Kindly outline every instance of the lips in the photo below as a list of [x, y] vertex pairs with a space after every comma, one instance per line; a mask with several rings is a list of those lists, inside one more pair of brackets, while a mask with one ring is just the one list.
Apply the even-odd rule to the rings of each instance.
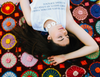
[[64, 29], [62, 26], [60, 29], [59, 27], [59, 30]]

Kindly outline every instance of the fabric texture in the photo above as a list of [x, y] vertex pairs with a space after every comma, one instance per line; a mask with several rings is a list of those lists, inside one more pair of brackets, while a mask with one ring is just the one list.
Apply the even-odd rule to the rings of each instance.
[[69, 7], [70, 3], [70, 0], [41, 0], [43, 1], [38, 0], [34, 0], [30, 5], [31, 9], [31, 21], [33, 29], [40, 31], [42, 31], [47, 32], [44, 30], [44, 26], [43, 28], [45, 21], [46, 23], [46, 20], [50, 19], [56, 21], [58, 25], [59, 24], [63, 24], [62, 25], [65, 29], [66, 23], [66, 9], [67, 3]]
[[[72, 77], [100, 77], [100, 49], [99, 51], [86, 56], [75, 59], [69, 60], [62, 63], [56, 66], [51, 66], [47, 59], [43, 60], [40, 60], [36, 61], [32, 64], [33, 66], [26, 67], [26, 66], [21, 63], [23, 62], [27, 62], [23, 64], [26, 64], [31, 63], [34, 59], [29, 55], [25, 57], [27, 59], [25, 59], [21, 62], [22, 55], [26, 52], [24, 50], [23, 52], [20, 46], [18, 47], [17, 45], [22, 41], [17, 41], [17, 42], [11, 49], [7, 49], [7, 50], [1, 46], [1, 44], [3, 37], [6, 37], [4, 36], [8, 34], [6, 33], [12, 33], [9, 31], [5, 31], [1, 25], [0, 28], [0, 77], [40, 77], [44, 76], [49, 77], [56, 77], [55, 75], [56, 73], [57, 77], [64, 77], [68, 76]], [[70, 9], [72, 13], [73, 11], [73, 10], [79, 6], [81, 6], [85, 8], [88, 12], [88, 15], [86, 19], [80, 21], [73, 16], [74, 19], [77, 23], [78, 24], [84, 29], [85, 29], [87, 33], [91, 34], [92, 32], [92, 38], [96, 41], [100, 48], [100, 16], [98, 16], [98, 18], [90, 14], [95, 10], [92, 10], [90, 9], [93, 5], [98, 3], [99, 4], [97, 0], [70, 0]], [[21, 26], [21, 24], [25, 23], [25, 19], [24, 19], [20, 5], [20, 3], [17, 3], [13, 4], [15, 8], [15, 9], [12, 13], [10, 10], [13, 10], [14, 8], [8, 8], [11, 6], [5, 6], [5, 8], [3, 8], [2, 8], [3, 4], [0, 4], [0, 23], [2, 26], [2, 24], [5, 20], [5, 19], [9, 17], [13, 18], [16, 22], [14, 26]], [[8, 46], [8, 44], [12, 46], [12, 42], [13, 38], [8, 38], [8, 37], [3, 40], [5, 40], [4, 47], [7, 43]], [[9, 15], [5, 14], [5, 13], [1, 12], [1, 8], [4, 10], [5, 9], [5, 12], [9, 11], [10, 12]], [[42, 36], [47, 35], [47, 33], [43, 32], [41, 32]], [[10, 23], [7, 24], [10, 25], [6, 27], [11, 27], [13, 26], [8, 24]], [[98, 11], [97, 12], [99, 15], [100, 13], [99, 11]], [[5, 68], [9, 66], [11, 67], [7, 68]], [[13, 65], [9, 65], [9, 63], [11, 64]], [[32, 0], [30, 0], [31, 3]], [[7, 3], [6, 1], [5, 5]], [[42, 1], [44, 0], [39, 0]], [[100, 4], [99, 7], [100, 9]], [[19, 54], [16, 53], [18, 52]], [[46, 0], [48, 1], [50, 0]], [[73, 13], [71, 14], [73, 15]]]

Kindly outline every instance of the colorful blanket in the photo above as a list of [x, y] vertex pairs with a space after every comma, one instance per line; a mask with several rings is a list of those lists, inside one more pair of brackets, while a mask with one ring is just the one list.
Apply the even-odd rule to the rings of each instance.
[[[21, 24], [25, 23], [25, 19], [24, 19], [20, 5], [20, 3], [15, 3], [15, 4], [11, 2], [5, 2], [4, 4], [0, 5], [0, 43], [0, 77], [100, 77], [100, 51], [99, 51], [83, 57], [71, 60], [66, 61], [56, 66], [54, 66], [50, 65], [50, 63], [47, 59], [41, 60], [39, 60], [35, 58], [31, 55], [21, 50], [21, 47], [17, 47], [18, 41], [16, 41], [16, 38], [10, 31], [16, 27], [14, 26], [21, 26]], [[100, 0], [71, 0], [70, 3], [70, 9], [75, 20], [84, 30], [90, 34], [90, 35], [98, 44], [100, 47]], [[19, 52], [19, 55], [16, 53]]]

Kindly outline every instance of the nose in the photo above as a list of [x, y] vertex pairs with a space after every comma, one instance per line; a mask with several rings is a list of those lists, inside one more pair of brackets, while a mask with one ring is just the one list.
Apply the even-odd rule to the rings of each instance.
[[67, 32], [64, 28], [63, 32], [65, 36], [67, 33]]

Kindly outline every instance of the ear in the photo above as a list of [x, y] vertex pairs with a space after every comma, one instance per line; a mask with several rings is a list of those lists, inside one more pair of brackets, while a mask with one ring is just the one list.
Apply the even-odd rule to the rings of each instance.
[[51, 36], [49, 35], [48, 34], [47, 40], [51, 40]]

